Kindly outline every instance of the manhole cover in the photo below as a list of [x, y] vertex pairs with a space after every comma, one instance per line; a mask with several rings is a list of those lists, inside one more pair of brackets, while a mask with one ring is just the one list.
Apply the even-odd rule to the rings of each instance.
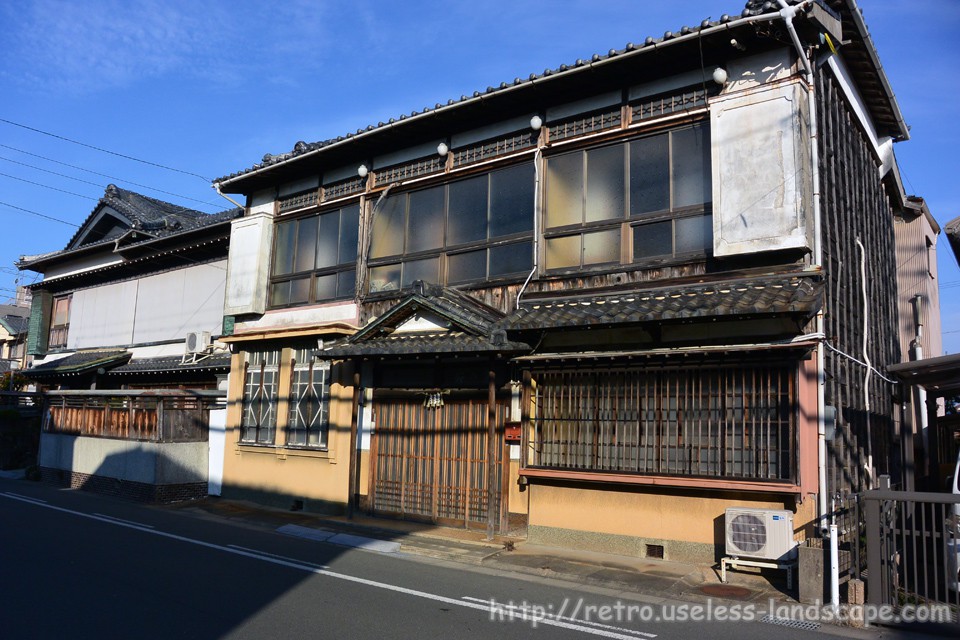
[[725, 584], [713, 584], [700, 587], [700, 591], [709, 596], [724, 598], [736, 598], [741, 599], [751, 596], [753, 592], [745, 588], [737, 586]]

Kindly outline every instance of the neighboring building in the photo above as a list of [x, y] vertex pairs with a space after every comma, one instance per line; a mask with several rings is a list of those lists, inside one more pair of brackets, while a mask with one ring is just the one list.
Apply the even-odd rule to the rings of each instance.
[[[941, 229], [923, 199], [913, 196], [902, 199], [893, 191], [890, 200], [895, 212], [895, 240], [897, 256], [899, 334], [902, 363], [942, 356], [942, 339], [940, 313], [939, 282], [937, 275], [937, 239]], [[905, 424], [903, 448], [904, 482], [907, 489], [914, 488], [916, 478], [926, 476], [929, 470], [927, 465], [929, 448], [926, 391], [918, 386], [905, 401]], [[914, 438], [905, 437], [912, 431]]]
[[43, 280], [33, 285], [28, 350], [35, 362], [25, 373], [46, 391], [47, 411], [42, 432], [40, 465], [43, 479], [152, 501], [206, 495], [208, 482], [208, 431], [210, 418], [223, 412], [215, 404], [229, 369], [229, 354], [214, 342], [221, 329], [230, 223], [240, 212], [236, 209], [208, 215], [109, 185], [96, 207], [62, 251], [21, 258], [19, 268], [43, 273]]
[[899, 472], [900, 411], [890, 384], [855, 362], [866, 358], [878, 371], [899, 361], [894, 224], [904, 198], [891, 146], [909, 135], [855, 1], [803, 2], [789, 24], [770, 2], [750, 1], [739, 18], [724, 17], [495, 87], [323, 142], [306, 144], [215, 182], [220, 190], [247, 196], [245, 215], [233, 222], [225, 308], [232, 358], [223, 495], [255, 498], [297, 508], [348, 510], [513, 532], [527, 530], [530, 540], [638, 555], [713, 561], [722, 550], [725, 507], [785, 508], [794, 511], [798, 538], [817, 535], [832, 496], [868, 488], [880, 473]]
[[29, 324], [30, 306], [24, 307], [12, 305], [0, 305], [0, 373], [15, 369], [25, 369], [30, 361], [27, 355], [26, 344]]

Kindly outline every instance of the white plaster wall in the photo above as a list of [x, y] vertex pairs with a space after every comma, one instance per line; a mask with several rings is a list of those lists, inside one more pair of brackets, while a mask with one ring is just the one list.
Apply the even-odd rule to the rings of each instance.
[[304, 308], [272, 311], [253, 321], [239, 322], [235, 325], [234, 335], [269, 330], [301, 328], [338, 322], [342, 322], [354, 325], [358, 324], [358, 306], [352, 302], [344, 302]]
[[132, 280], [78, 291], [73, 294], [70, 312], [70, 327], [68, 335], [68, 348], [76, 349], [130, 344], [133, 340], [134, 321], [138, 296], [138, 281]]
[[195, 331], [208, 331], [218, 335], [222, 324], [223, 306], [227, 261], [224, 260], [155, 275], [141, 279], [137, 299], [135, 325], [132, 344], [184, 339], [187, 333]]

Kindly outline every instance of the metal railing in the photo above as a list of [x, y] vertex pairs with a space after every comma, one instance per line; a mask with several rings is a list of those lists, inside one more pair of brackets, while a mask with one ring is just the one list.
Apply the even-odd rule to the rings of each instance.
[[225, 396], [225, 392], [209, 390], [185, 391], [170, 391], [112, 390], [108, 391], [47, 391], [43, 398], [45, 406], [43, 432], [85, 436], [161, 442], [186, 442], [206, 440], [208, 436], [209, 410], [211, 406], [220, 403]]
[[880, 489], [861, 493], [867, 539], [867, 602], [872, 605], [889, 605], [899, 610], [908, 605], [945, 605], [950, 608], [953, 621], [957, 621], [960, 610], [960, 517], [960, 495], [896, 491]]

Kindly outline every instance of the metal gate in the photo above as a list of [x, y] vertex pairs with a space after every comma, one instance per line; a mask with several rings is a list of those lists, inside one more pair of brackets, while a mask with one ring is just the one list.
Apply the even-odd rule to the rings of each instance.
[[[460, 526], [479, 526], [488, 522], [488, 452], [487, 397], [478, 395], [473, 397], [446, 397], [442, 406], [432, 408], [424, 406], [423, 397], [381, 397], [375, 399], [376, 428], [372, 444], [372, 508], [376, 513]], [[498, 521], [502, 522], [506, 501], [504, 497], [503, 461], [504, 457], [503, 428], [509, 408], [499, 401], [496, 410], [495, 483], [492, 494]]]
[[867, 540], [867, 601], [874, 606], [888, 605], [899, 611], [905, 605], [940, 605], [951, 620], [957, 621], [960, 614], [960, 566], [960, 525], [957, 514], [960, 495], [881, 490], [870, 490], [861, 495], [865, 516]]

